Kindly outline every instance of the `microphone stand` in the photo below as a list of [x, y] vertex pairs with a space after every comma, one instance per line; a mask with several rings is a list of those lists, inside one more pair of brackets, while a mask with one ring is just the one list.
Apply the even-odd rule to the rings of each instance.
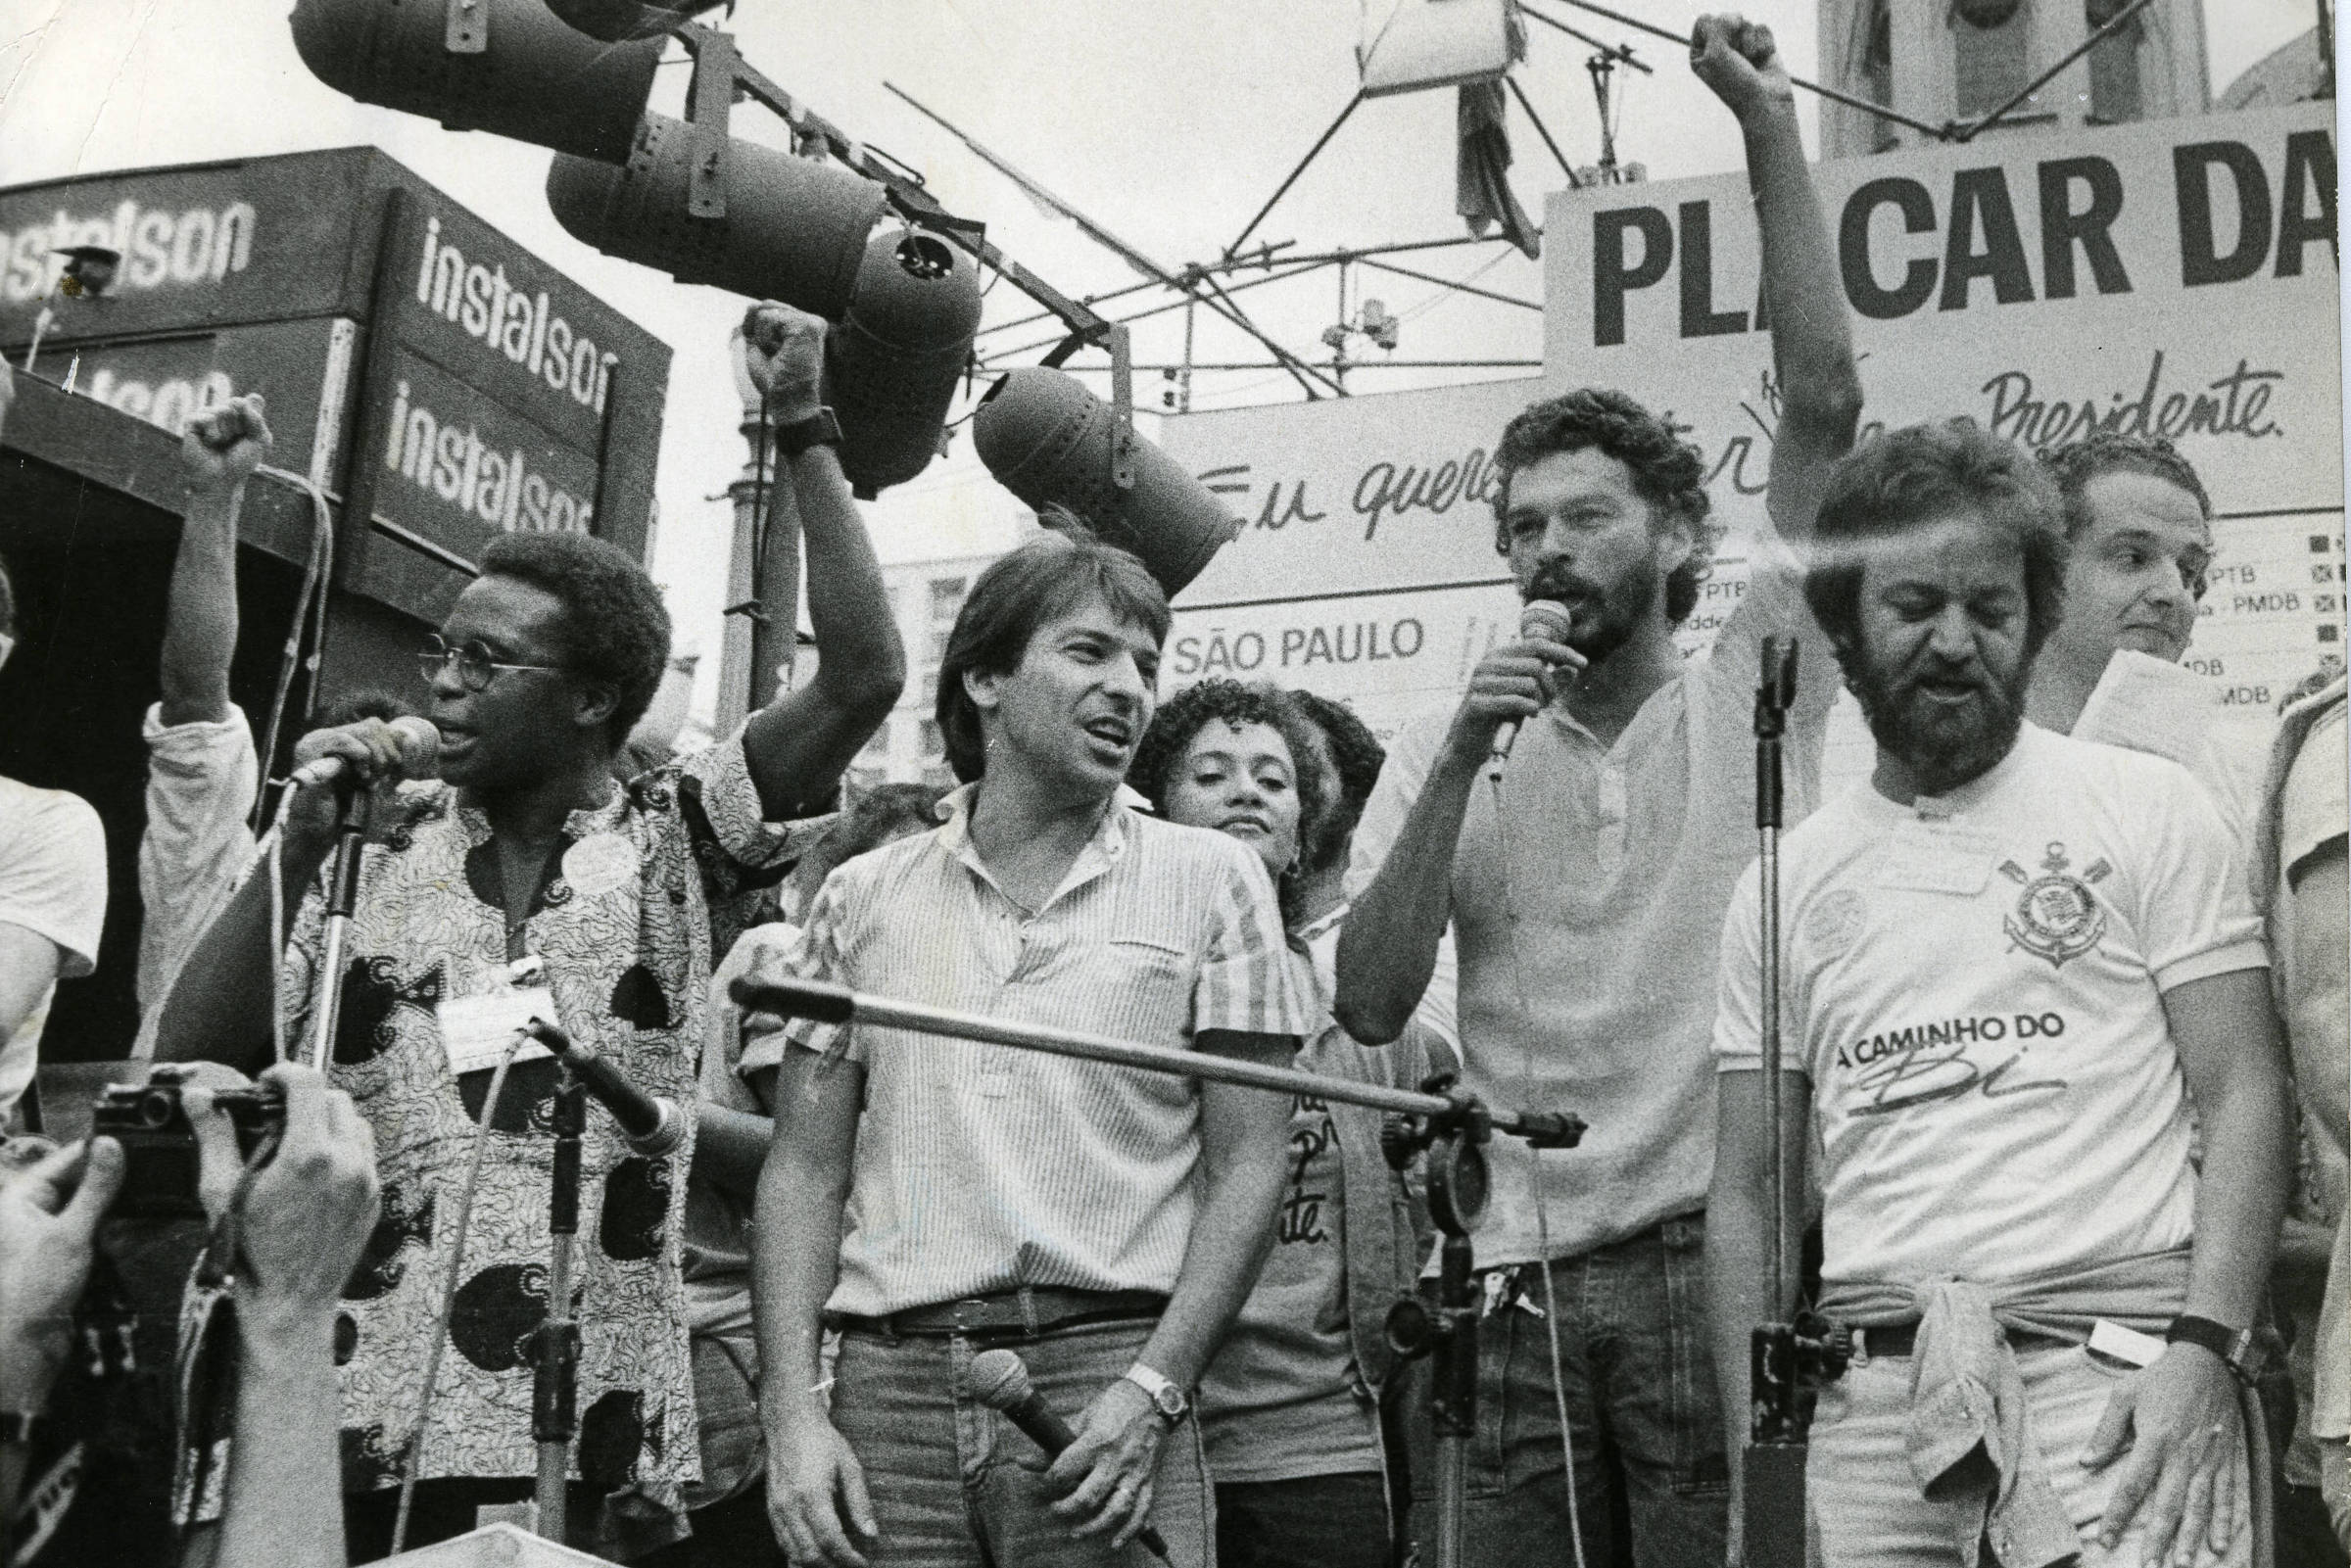
[[1788, 1272], [1791, 1231], [1780, 1013], [1781, 976], [1779, 838], [1784, 817], [1782, 748], [1788, 709], [1794, 699], [1799, 644], [1770, 636], [1762, 640], [1753, 725], [1756, 746], [1756, 822], [1759, 837], [1761, 963], [1761, 1030], [1763, 1113], [1770, 1153], [1771, 1231], [1767, 1255], [1769, 1319], [1751, 1334], [1751, 1437], [1742, 1457], [1745, 1559], [1750, 1568], [1805, 1568], [1805, 1474], [1809, 1428], [1818, 1390], [1843, 1372], [1849, 1355], [1849, 1341], [1814, 1312], [1790, 1308], [1797, 1299]]
[[1489, 1185], [1483, 1147], [1497, 1130], [1520, 1138], [1536, 1149], [1573, 1148], [1587, 1125], [1571, 1113], [1495, 1113], [1442, 1075], [1415, 1092], [1031, 1024], [1005, 1023], [980, 1016], [890, 1000], [821, 981], [768, 981], [744, 978], [732, 986], [733, 999], [744, 1008], [840, 1025], [856, 1023], [995, 1044], [1378, 1109], [1388, 1114], [1381, 1142], [1390, 1164], [1400, 1169], [1421, 1149], [1429, 1152], [1428, 1194], [1432, 1214], [1443, 1233], [1437, 1308], [1433, 1312], [1418, 1300], [1399, 1300], [1386, 1317], [1385, 1336], [1402, 1356], [1434, 1356], [1434, 1421], [1439, 1447], [1439, 1517], [1436, 1568], [1463, 1568], [1468, 1442], [1474, 1436], [1479, 1314], [1470, 1234], [1486, 1207]]
[[[1465, 1544], [1468, 1445], [1475, 1436], [1478, 1376], [1478, 1333], [1483, 1305], [1476, 1287], [1471, 1233], [1487, 1206], [1489, 1183], [1483, 1146], [1490, 1138], [1493, 1122], [1474, 1100], [1463, 1097], [1455, 1113], [1415, 1119], [1391, 1114], [1382, 1129], [1382, 1149], [1391, 1166], [1401, 1172], [1419, 1150], [1428, 1150], [1426, 1194], [1432, 1217], [1443, 1236], [1435, 1310], [1419, 1300], [1406, 1297], [1392, 1305], [1384, 1324], [1385, 1339], [1401, 1357], [1432, 1359], [1431, 1415], [1437, 1449], [1435, 1568], [1466, 1568]], [[1570, 1127], [1560, 1137], [1526, 1137], [1533, 1149], [1574, 1147], [1584, 1129], [1579, 1119], [1567, 1117]], [[1430, 1081], [1432, 1087], [1451, 1084], [1450, 1074]]]
[[570, 1446], [577, 1429], [575, 1404], [581, 1329], [573, 1312], [573, 1252], [579, 1224], [582, 1144], [586, 1116], [586, 1088], [567, 1064], [561, 1068], [552, 1105], [553, 1145], [548, 1315], [532, 1339], [534, 1371], [533, 1435], [539, 1446], [535, 1492], [538, 1534], [561, 1544], [566, 1536], [566, 1484]]
[[310, 1066], [324, 1074], [330, 1067], [343, 994], [343, 974], [350, 927], [356, 905], [365, 837], [371, 814], [372, 790], [355, 782], [341, 792], [336, 841], [325, 908], [323, 951], [313, 998], [313, 1029]]

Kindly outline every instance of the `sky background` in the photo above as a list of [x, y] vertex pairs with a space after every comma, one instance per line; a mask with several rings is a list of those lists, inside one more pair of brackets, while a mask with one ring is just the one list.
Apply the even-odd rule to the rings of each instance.
[[[1080, 0], [741, 0], [729, 26], [745, 60], [834, 123], [920, 169], [949, 210], [985, 220], [997, 245], [1066, 293], [1084, 297], [1138, 281], [1126, 263], [1055, 219], [883, 85], [890, 80], [1156, 261], [1174, 266], [1218, 256], [1345, 104], [1357, 84], [1358, 0], [1201, 0], [1150, 5]], [[657, 488], [661, 523], [653, 566], [677, 620], [680, 649], [703, 652], [696, 708], [711, 702], [731, 516], [722, 493], [745, 462], [726, 339], [745, 301], [591, 251], [558, 227], [544, 202], [547, 150], [356, 103], [312, 78], [293, 49], [284, 0], [0, 0], [0, 185], [120, 168], [364, 144], [377, 145], [668, 342], [674, 352]], [[1367, 101], [1253, 237], [1312, 251], [1463, 234], [1454, 214], [1455, 94], [1441, 91]], [[1630, 37], [1655, 75], [1623, 71], [1617, 156], [1664, 179], [1738, 167], [1736, 125], [1669, 44]], [[885, 561], [1001, 549], [1019, 507], [979, 466], [964, 431], [948, 456], [866, 509]], [[1374, 297], [1405, 321], [1395, 358], [1540, 358], [1541, 314], [1359, 268], [1348, 284], [1348, 312]], [[1573, 163], [1597, 162], [1601, 137], [1585, 46], [1538, 24], [1515, 75]], [[2236, 73], [2312, 25], [2312, 0], [2205, 0], [2210, 75], [2216, 95]], [[1301, 356], [1326, 361], [1319, 334], [1341, 315], [1337, 273], [1328, 270], [1239, 296], [1258, 323]], [[1542, 269], [1500, 243], [1397, 258], [1411, 267], [1539, 303]], [[1514, 103], [1511, 111], [1513, 189], [1535, 222], [1561, 172]], [[1200, 374], [1194, 407], [1235, 406], [1301, 396], [1280, 370]], [[1798, 74], [1817, 74], [1815, 0], [1754, 0]], [[1348, 379], [1357, 392], [1399, 390], [1522, 371], [1362, 370]], [[1176, 309], [1134, 326], [1135, 359], [1150, 365], [1180, 357], [1183, 312]], [[1194, 348], [1200, 360], [1263, 359], [1257, 345], [1202, 313]], [[788, 147], [781, 121], [746, 103], [731, 119], [735, 135]], [[1618, 6], [1681, 30], [1697, 12], [1680, 0], [1617, 0]], [[681, 62], [658, 71], [652, 107], [678, 115], [689, 71]], [[1027, 298], [1000, 284], [987, 301], [987, 323], [1033, 312]], [[1036, 325], [983, 337], [983, 347], [1026, 345], [1047, 335]], [[1610, 43], [1626, 29], [1552, 6]], [[1138, 409], [1157, 408], [1162, 382], [1137, 375]], [[1117, 303], [1122, 312], [1168, 298], [1141, 292]], [[1799, 94], [1809, 138], [1814, 101]]]

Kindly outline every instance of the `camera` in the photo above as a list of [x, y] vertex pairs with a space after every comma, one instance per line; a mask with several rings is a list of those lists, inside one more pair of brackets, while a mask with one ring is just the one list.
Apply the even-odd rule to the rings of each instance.
[[[200, 1197], [200, 1155], [196, 1132], [183, 1099], [192, 1074], [185, 1067], [156, 1067], [145, 1085], [109, 1085], [95, 1101], [91, 1135], [115, 1138], [126, 1153], [123, 1181], [110, 1212], [115, 1217], [141, 1218], [204, 1217]], [[273, 1154], [284, 1124], [284, 1095], [278, 1084], [264, 1084], [214, 1089], [213, 1100], [230, 1118], [241, 1157], [249, 1164]]]

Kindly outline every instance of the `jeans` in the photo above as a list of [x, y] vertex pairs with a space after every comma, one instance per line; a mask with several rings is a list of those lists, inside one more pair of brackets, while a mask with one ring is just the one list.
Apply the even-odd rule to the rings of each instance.
[[[1703, 1266], [1703, 1215], [1688, 1215], [1551, 1266], [1563, 1387], [1575, 1450], [1573, 1504], [1588, 1568], [1629, 1563], [1638, 1568], [1720, 1568], [1726, 1549], [1728, 1473], [1710, 1348]], [[1570, 1497], [1564, 1474], [1540, 1275], [1532, 1264], [1509, 1270], [1509, 1288], [1479, 1324], [1477, 1421], [1469, 1451], [1464, 1560], [1492, 1568], [1571, 1563]], [[1434, 1560], [1436, 1467], [1422, 1374], [1414, 1378], [1413, 1525], [1422, 1561]]]
[[1378, 1472], [1355, 1472], [1264, 1482], [1219, 1484], [1216, 1489], [1218, 1568], [1387, 1568], [1391, 1551], [1384, 1479]]
[[[897, 1338], [852, 1330], [842, 1335], [833, 1393], [833, 1422], [863, 1467], [881, 1540], [864, 1552], [872, 1568], [1140, 1568], [1152, 1560], [1138, 1542], [1114, 1554], [1105, 1536], [1072, 1541], [1069, 1524], [1048, 1511], [1054, 1497], [1042, 1484], [1043, 1451], [1004, 1416], [965, 1396], [965, 1377], [980, 1347], [965, 1338]], [[1136, 1361], [1152, 1328], [1146, 1321], [1080, 1327], [1014, 1345], [1045, 1402], [1074, 1426], [1086, 1404]], [[1167, 1543], [1173, 1568], [1213, 1568], [1214, 1502], [1196, 1421], [1185, 1420], [1162, 1444], [1149, 1521]]]
[[[1970, 1568], [1976, 1563], [1964, 1504], [1924, 1497], [1906, 1448], [1913, 1362], [1907, 1358], [1878, 1357], [1854, 1363], [1820, 1395], [1811, 1431], [1806, 1476], [1807, 1506], [1817, 1562], [1826, 1568]], [[2082, 1568], [2136, 1568], [2142, 1561], [2135, 1536], [2126, 1536], [2111, 1553], [2097, 1548], [2092, 1532], [2126, 1460], [2092, 1471], [2081, 1459], [2109, 1401], [2129, 1371], [2107, 1366], [2078, 1347], [2050, 1347], [2018, 1354], [2029, 1411], [2028, 1443], [2021, 1462], [2041, 1466], [2083, 1540]], [[2250, 1562], [2250, 1528], [2241, 1530], [2226, 1561], [2232, 1566]], [[2241, 1450], [2237, 1462], [2240, 1497], [2248, 1497]]]

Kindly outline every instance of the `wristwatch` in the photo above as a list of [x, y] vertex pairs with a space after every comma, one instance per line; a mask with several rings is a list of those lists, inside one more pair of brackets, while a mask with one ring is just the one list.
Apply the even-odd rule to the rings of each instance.
[[1155, 1411], [1171, 1430], [1180, 1423], [1189, 1412], [1189, 1402], [1181, 1389], [1154, 1369], [1138, 1361], [1122, 1376], [1142, 1390], [1150, 1400]]
[[2241, 1383], [2251, 1384], [2261, 1371], [2259, 1348], [2251, 1329], [2235, 1330], [2213, 1319], [2190, 1314], [2181, 1314], [2173, 1319], [2165, 1334], [2165, 1342], [2191, 1344], [2212, 1352]]
[[828, 445], [838, 448], [843, 439], [834, 408], [823, 406], [815, 414], [775, 428], [773, 435], [778, 451], [786, 460], [793, 459], [815, 446]]

